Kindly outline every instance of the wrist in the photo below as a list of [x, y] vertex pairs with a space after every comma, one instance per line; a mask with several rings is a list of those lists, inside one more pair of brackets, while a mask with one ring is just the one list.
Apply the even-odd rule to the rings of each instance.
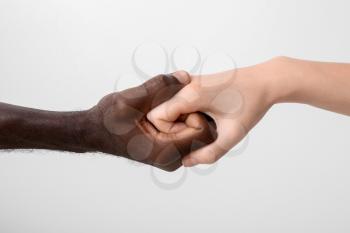
[[74, 134], [76, 144], [81, 148], [81, 152], [92, 152], [96, 151], [92, 143], [91, 136], [93, 131], [92, 126], [92, 122], [89, 118], [89, 110], [83, 110], [85, 111], [74, 112], [72, 116], [71, 121], [73, 125]]
[[38, 138], [37, 141], [40, 142], [44, 142], [44, 146], [43, 149], [49, 149], [69, 151], [76, 152], [92, 152], [96, 150], [90, 145], [88, 140], [90, 133], [92, 130], [91, 125], [88, 119], [88, 111], [75, 111], [73, 112], [51, 112], [43, 113], [42, 118], [38, 123], [42, 128], [40, 133], [44, 135], [42, 139]]
[[80, 112], [80, 116], [77, 120], [77, 136], [81, 139], [81, 143], [87, 152], [104, 152], [104, 144], [105, 144], [104, 140], [108, 137], [108, 133], [106, 133], [103, 127], [103, 123], [100, 115], [98, 110], [95, 106], [94, 108]]
[[254, 66], [255, 71], [257, 75], [261, 77], [261, 79], [264, 84], [267, 98], [271, 105], [278, 103], [287, 102], [291, 102], [296, 101], [297, 96], [298, 86], [301, 74], [297, 68], [297, 60], [287, 57], [276, 57], [268, 61]]
[[101, 152], [109, 154], [117, 155], [122, 156], [123, 154], [123, 141], [119, 140], [118, 136], [111, 131], [105, 124], [105, 117], [100, 105], [97, 105], [92, 108], [84, 112], [84, 116], [80, 118], [80, 123], [79, 121], [80, 129], [80, 133], [82, 140], [82, 144], [91, 152]]

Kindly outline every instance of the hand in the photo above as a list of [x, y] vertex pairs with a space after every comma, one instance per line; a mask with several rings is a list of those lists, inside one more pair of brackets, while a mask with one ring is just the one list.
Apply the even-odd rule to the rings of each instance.
[[166, 133], [161, 132], [150, 123], [145, 115], [152, 109], [170, 98], [184, 86], [175, 77], [163, 75], [159, 75], [140, 86], [108, 95], [101, 100], [95, 107], [88, 111], [88, 116], [92, 129], [90, 135], [87, 139], [93, 147], [102, 152], [123, 156], [129, 159], [153, 165], [165, 170], [170, 171], [174, 170], [181, 166], [181, 159], [192, 151], [212, 142], [215, 138], [215, 129], [209, 125], [202, 113], [193, 113], [182, 116], [174, 126], [174, 128]]
[[264, 115], [267, 111], [277, 99], [270, 79], [275, 76], [272, 67], [275, 61], [270, 61], [253, 67], [242, 68], [209, 75], [190, 75], [183, 71], [175, 73], [179, 80], [186, 86], [171, 99], [158, 106], [149, 113], [147, 117], [157, 128], [164, 132], [169, 132], [174, 126], [174, 122], [182, 114], [190, 113], [200, 111], [205, 113], [214, 119], [217, 128], [218, 138], [211, 144], [193, 152], [183, 159], [184, 166], [193, 166], [197, 164], [207, 164], [214, 163], [241, 140], [248, 132]]

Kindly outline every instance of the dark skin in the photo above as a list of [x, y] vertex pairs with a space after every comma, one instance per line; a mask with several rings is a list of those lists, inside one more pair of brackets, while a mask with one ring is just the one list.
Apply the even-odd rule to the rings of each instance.
[[105, 96], [97, 105], [86, 111], [68, 112], [59, 112], [39, 110], [0, 103], [0, 149], [43, 149], [67, 151], [80, 153], [89, 152], [101, 152], [125, 157], [133, 160], [152, 165], [167, 171], [174, 171], [182, 165], [181, 159], [192, 151], [197, 149], [214, 141], [216, 137], [215, 128], [208, 122], [202, 113], [194, 113], [181, 117], [177, 120], [186, 126], [171, 133], [164, 133], [157, 130], [146, 118], [147, 113], [152, 109], [170, 98], [183, 87], [172, 75], [159, 75], [139, 86]]

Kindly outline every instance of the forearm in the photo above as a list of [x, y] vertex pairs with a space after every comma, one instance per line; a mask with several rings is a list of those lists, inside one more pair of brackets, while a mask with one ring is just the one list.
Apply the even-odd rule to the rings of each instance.
[[289, 58], [278, 58], [265, 65], [268, 69], [270, 73], [267, 75], [271, 86], [272, 93], [274, 93], [274, 102], [294, 102], [307, 104], [343, 114], [350, 115], [350, 64], [307, 61]]
[[60, 150], [76, 152], [85, 152], [93, 150], [86, 139], [90, 125], [89, 124], [86, 111], [74, 112], [61, 112], [45, 111], [0, 103], [0, 149], [41, 149]]

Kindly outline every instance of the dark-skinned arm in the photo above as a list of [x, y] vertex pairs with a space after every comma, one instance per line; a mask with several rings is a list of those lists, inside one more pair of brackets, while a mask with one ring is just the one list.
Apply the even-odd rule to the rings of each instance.
[[86, 139], [86, 135], [89, 135], [93, 125], [90, 124], [87, 111], [67, 112], [62, 112], [46, 111], [18, 106], [2, 103], [0, 103], [0, 149], [41, 149], [58, 150], [76, 152], [82, 152], [95, 151]]
[[183, 156], [213, 141], [216, 136], [215, 130], [200, 113], [189, 114], [181, 118], [181, 130], [173, 133], [162, 133], [150, 123], [146, 116], [150, 110], [173, 96], [183, 87], [173, 76], [165, 75], [159, 75], [139, 86], [119, 92], [112, 93], [101, 99], [97, 105], [85, 111], [67, 112], [58, 112], [41, 110], [0, 103], [0, 149], [42, 149], [66, 151], [82, 153], [87, 152], [101, 152], [121, 156], [158, 167], [165, 170], [171, 171], [176, 169], [182, 165], [181, 160]]

